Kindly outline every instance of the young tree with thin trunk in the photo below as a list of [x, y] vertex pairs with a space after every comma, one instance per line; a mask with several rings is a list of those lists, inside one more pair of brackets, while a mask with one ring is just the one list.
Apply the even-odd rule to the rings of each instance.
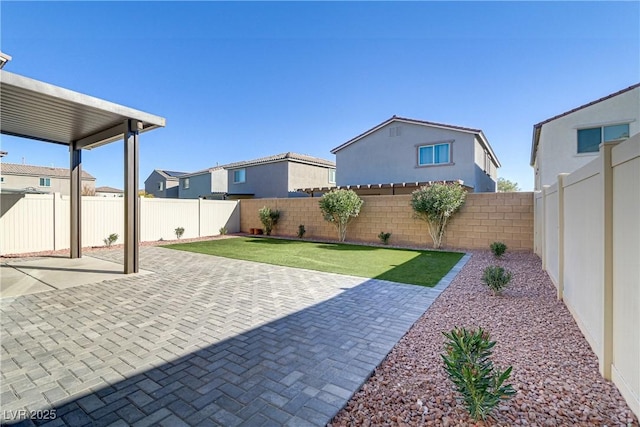
[[429, 233], [432, 238], [434, 244], [434, 248], [440, 248], [442, 240], [448, 220], [461, 208], [465, 200], [466, 192], [460, 184], [435, 183], [429, 186], [423, 187], [413, 192], [411, 203], [416, 218], [423, 220], [428, 224]]
[[338, 233], [339, 241], [343, 242], [346, 237], [347, 224], [354, 218], [358, 216], [363, 202], [353, 190], [347, 190], [342, 189], [338, 190], [334, 190], [323, 195], [319, 202], [320, 208], [325, 220], [331, 222], [336, 226]]

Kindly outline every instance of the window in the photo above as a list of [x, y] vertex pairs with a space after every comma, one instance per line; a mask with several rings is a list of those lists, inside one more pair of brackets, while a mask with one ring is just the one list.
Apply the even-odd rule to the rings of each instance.
[[335, 184], [336, 180], [336, 170], [334, 169], [329, 169], [328, 172], [328, 182], [332, 184]]
[[51, 185], [50, 178], [46, 178], [42, 177], [39, 180], [39, 186], [42, 187], [50, 187]]
[[163, 187], [163, 183], [161, 180], [159, 183], [158, 181], [157, 189], [158, 187], [158, 191], [163, 191], [164, 185]]
[[491, 157], [488, 152], [485, 152], [485, 172], [487, 175], [491, 175], [492, 162]]
[[183, 183], [183, 189], [189, 189], [190, 183], [190, 179], [188, 178], [184, 178]]
[[629, 137], [629, 124], [620, 124], [616, 125], [607, 126], [583, 129], [578, 129], [578, 138], [577, 153], [595, 153], [599, 151], [599, 145], [603, 142], [612, 141]]
[[420, 166], [442, 164], [447, 164], [451, 163], [450, 158], [450, 153], [451, 143], [443, 143], [441, 144], [427, 145], [418, 147], [418, 165]]
[[233, 182], [236, 183], [244, 183], [246, 179], [246, 170], [244, 169], [233, 170]]

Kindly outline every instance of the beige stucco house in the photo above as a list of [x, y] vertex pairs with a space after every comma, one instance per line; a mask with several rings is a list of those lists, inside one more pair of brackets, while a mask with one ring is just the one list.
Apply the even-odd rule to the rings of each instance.
[[640, 131], [640, 83], [639, 83], [555, 116], [534, 125], [533, 130], [530, 165], [534, 168], [535, 178], [535, 190], [541, 190], [544, 185], [551, 185], [556, 182], [559, 173], [571, 173], [590, 162], [597, 157], [601, 142], [627, 139]]
[[[27, 192], [50, 193], [60, 193], [63, 195], [70, 195], [70, 169], [42, 166], [7, 163], [3, 162], [0, 167], [1, 192]], [[88, 194], [93, 194], [95, 190], [95, 184], [96, 178], [84, 170], [82, 172], [82, 192]]]
[[335, 148], [331, 152], [336, 155], [337, 186], [382, 185], [439, 181], [460, 181], [473, 192], [496, 192], [497, 170], [501, 165], [482, 130], [393, 116], [389, 119], [379, 124]]

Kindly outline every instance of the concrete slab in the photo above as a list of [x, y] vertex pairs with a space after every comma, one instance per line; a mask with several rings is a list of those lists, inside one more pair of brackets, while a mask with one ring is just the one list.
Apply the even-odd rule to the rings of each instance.
[[[57, 289], [65, 289], [125, 277], [122, 264], [87, 256], [75, 259], [59, 257], [49, 257], [26, 261], [5, 262], [2, 266], [0, 281], [0, 298], [12, 297]], [[146, 271], [142, 271], [136, 275], [150, 273]]]

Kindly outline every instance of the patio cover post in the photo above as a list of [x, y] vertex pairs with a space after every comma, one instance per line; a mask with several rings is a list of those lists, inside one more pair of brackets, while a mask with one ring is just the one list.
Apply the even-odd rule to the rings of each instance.
[[139, 152], [138, 143], [140, 122], [136, 120], [128, 119], [124, 121], [124, 151], [125, 157], [124, 161], [125, 177], [124, 199], [125, 205], [125, 231], [124, 254], [124, 274], [137, 273], [139, 270], [139, 242], [140, 238], [139, 227], [139, 202], [137, 193], [139, 160]]
[[70, 153], [70, 258], [81, 258], [82, 254], [81, 223], [81, 194], [82, 190], [81, 185], [82, 170], [81, 161], [81, 151], [76, 142], [69, 143]]

